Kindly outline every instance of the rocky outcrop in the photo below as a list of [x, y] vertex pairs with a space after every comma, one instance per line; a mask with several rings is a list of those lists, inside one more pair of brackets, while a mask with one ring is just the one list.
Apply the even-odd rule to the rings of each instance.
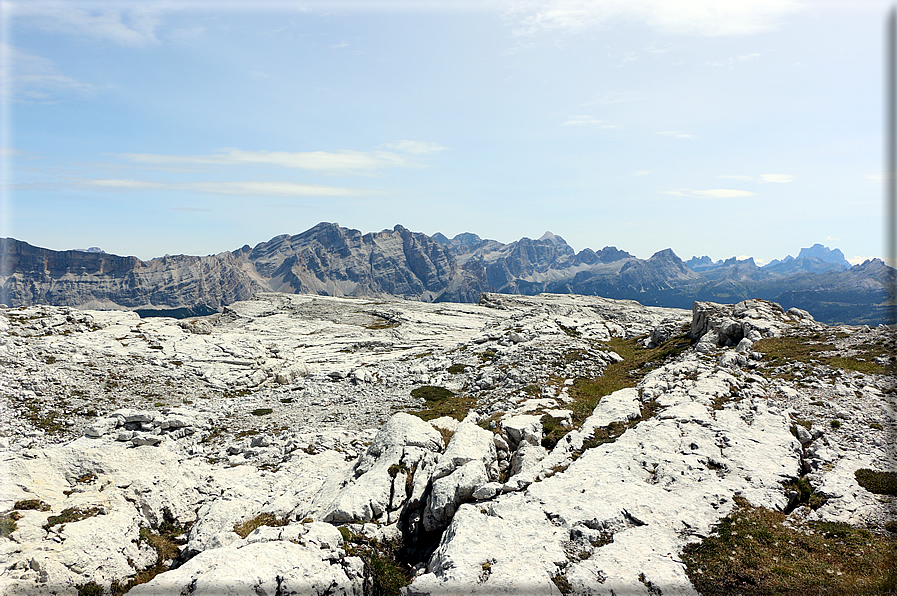
[[[0, 589], [5, 594], [75, 594], [130, 586], [134, 594], [364, 594], [373, 589], [375, 568], [399, 552], [410, 574], [406, 594], [585, 593], [696, 593], [681, 554], [687, 545], [704, 539], [739, 500], [783, 512], [794, 527], [816, 520], [845, 522], [883, 533], [897, 517], [890, 503], [859, 485], [855, 470], [893, 468], [888, 438], [897, 428], [890, 397], [895, 380], [881, 372], [895, 346], [889, 330], [854, 327], [827, 328], [805, 312], [754, 299], [733, 305], [698, 303], [691, 313], [593, 297], [558, 295], [532, 297], [486, 294], [481, 306], [270, 294], [234, 304], [222, 315], [204, 319], [200, 334], [172, 319], [141, 320], [134, 314], [42, 306], [0, 310], [0, 357], [6, 365], [0, 392], [0, 466], [11, 482], [0, 484], [1, 552]], [[622, 341], [621, 354], [641, 356], [639, 342], [681, 340], [686, 326], [695, 343], [677, 355], [633, 369], [632, 385], [599, 397], [583, 413], [582, 379], [592, 379], [625, 360], [605, 342]], [[868, 372], [766, 356], [753, 340], [772, 337], [792, 341], [824, 341], [825, 353], [853, 360]], [[793, 488], [799, 480], [816, 490], [812, 506]], [[410, 393], [423, 385], [431, 388], [426, 401]], [[443, 407], [457, 418], [434, 417]], [[303, 364], [303, 374], [283, 376]]]

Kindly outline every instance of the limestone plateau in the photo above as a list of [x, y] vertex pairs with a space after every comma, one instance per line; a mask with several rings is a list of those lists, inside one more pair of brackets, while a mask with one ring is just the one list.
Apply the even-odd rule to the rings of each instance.
[[731, 305], [698, 302], [688, 311], [591, 296], [482, 294], [477, 304], [261, 293], [206, 317], [141, 319], [135, 312], [38, 305], [0, 309], [0, 355], [4, 370], [0, 392], [0, 590], [3, 594], [266, 595], [616, 594], [887, 593], [895, 532], [895, 337], [887, 327], [826, 326], [804, 311], [756, 299]]
[[831, 251], [820, 245], [802, 250], [796, 259], [790, 256], [760, 268], [750, 259], [712, 262], [707, 256], [684, 262], [668, 248], [644, 260], [613, 247], [575, 252], [561, 237], [548, 233], [536, 240], [525, 238], [506, 245], [465, 232], [450, 239], [439, 233], [430, 236], [401, 227], [367, 234], [331, 223], [320, 223], [302, 234], [278, 236], [267, 242], [209, 256], [167, 256], [146, 261], [96, 251], [51, 251], [10, 238], [0, 239], [0, 301], [11, 306], [42, 304], [88, 308], [138, 309], [145, 313], [181, 316], [208, 314], [236, 301], [249, 299], [258, 291], [337, 296], [389, 296], [429, 302], [476, 302], [482, 292], [534, 295], [544, 292], [590, 295], [636, 300], [646, 305], [689, 308], [695, 300], [732, 303], [757, 297], [809, 311], [821, 322], [875, 325], [888, 320], [887, 305], [897, 301], [894, 291], [897, 272], [877, 258], [852, 267], [838, 250]]

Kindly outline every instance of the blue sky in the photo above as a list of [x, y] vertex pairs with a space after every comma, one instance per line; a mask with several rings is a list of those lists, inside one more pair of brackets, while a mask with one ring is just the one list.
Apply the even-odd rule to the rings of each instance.
[[109, 252], [146, 258], [170, 254], [211, 254], [305, 230], [323, 220], [368, 232], [401, 225], [427, 234], [471, 232], [505, 242], [553, 231], [578, 250], [613, 245], [643, 258], [670, 246], [682, 259], [706, 254], [715, 259], [749, 255], [764, 263], [820, 241], [856, 261], [882, 255], [882, 68], [884, 22], [889, 2], [860, 0], [569, 0], [521, 2], [94, 2], [3, 2], [2, 87], [3, 91], [1, 234], [57, 250], [98, 246]]

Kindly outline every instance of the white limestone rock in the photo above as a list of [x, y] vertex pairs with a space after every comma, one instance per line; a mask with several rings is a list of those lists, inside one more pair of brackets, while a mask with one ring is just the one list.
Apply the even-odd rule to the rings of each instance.
[[159, 575], [149, 582], [135, 587], [128, 593], [137, 596], [157, 596], [186, 593], [196, 596], [219, 596], [223, 593], [235, 595], [256, 596], [260, 594], [304, 595], [360, 596], [363, 592], [363, 578], [357, 561], [342, 560], [336, 551], [324, 549], [315, 544], [305, 546], [289, 541], [241, 542], [226, 547], [209, 550], [201, 553], [177, 569]]

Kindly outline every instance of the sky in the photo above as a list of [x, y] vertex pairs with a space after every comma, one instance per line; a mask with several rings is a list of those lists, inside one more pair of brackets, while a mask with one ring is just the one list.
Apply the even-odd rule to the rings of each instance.
[[57, 250], [92, 247], [145, 259], [170, 254], [212, 254], [307, 230], [323, 220], [370, 233], [402, 225], [425, 234], [471, 232], [506, 243], [552, 231], [577, 250], [615, 246], [644, 259], [668, 247], [683, 259], [704, 255], [717, 259], [753, 256], [760, 265], [818, 243], [841, 250], [854, 263], [883, 255], [883, 70], [885, 18], [892, 3], [879, 0], [745, 0], [291, 1], [63, 2], [0, 0], [0, 89], [3, 111], [0, 120], [0, 235]]

